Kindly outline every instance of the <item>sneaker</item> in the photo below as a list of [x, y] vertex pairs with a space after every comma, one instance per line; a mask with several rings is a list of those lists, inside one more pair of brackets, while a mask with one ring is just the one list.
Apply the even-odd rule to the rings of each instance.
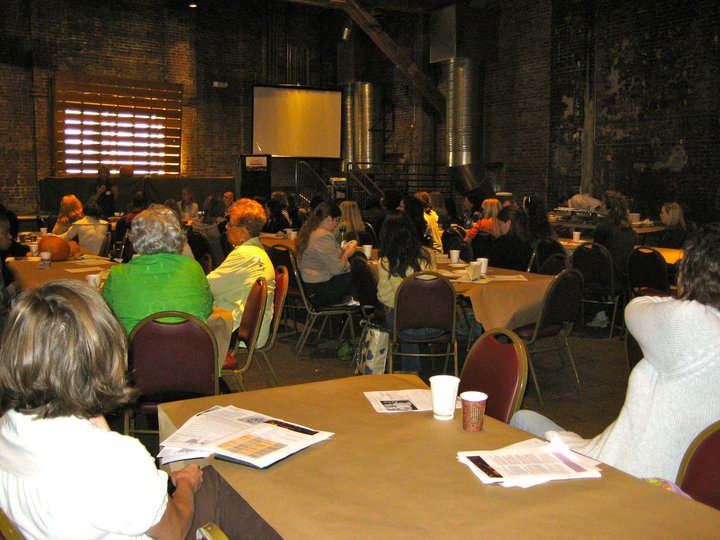
[[600, 311], [595, 315], [594, 319], [587, 324], [587, 326], [597, 328], [605, 328], [609, 326], [609, 320], [605, 311]]

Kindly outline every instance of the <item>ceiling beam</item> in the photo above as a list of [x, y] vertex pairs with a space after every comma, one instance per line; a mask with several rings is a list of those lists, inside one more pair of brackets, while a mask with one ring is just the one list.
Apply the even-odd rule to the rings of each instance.
[[[426, 13], [448, 6], [456, 0], [372, 0], [366, 4], [372, 9], [400, 12], [415, 13]], [[342, 9], [342, 7], [332, 0], [283, 0], [288, 2], [307, 5], [315, 7], [326, 8], [331, 7], [337, 9]]]
[[405, 77], [433, 107], [441, 115], [445, 114], [445, 98], [437, 89], [436, 85], [383, 29], [375, 17], [366, 10], [355, 0], [330, 0], [335, 4], [341, 6], [358, 27], [362, 29], [376, 45]]

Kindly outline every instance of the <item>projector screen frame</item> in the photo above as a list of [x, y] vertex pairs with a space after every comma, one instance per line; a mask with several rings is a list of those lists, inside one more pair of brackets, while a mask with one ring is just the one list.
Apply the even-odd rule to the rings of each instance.
[[[342, 90], [335, 88], [326, 88], [290, 85], [271, 85], [255, 84], [253, 88], [252, 111], [252, 153], [267, 154], [279, 157], [303, 159], [325, 159], [342, 160]], [[281, 142], [278, 126], [287, 125], [286, 111], [293, 93], [301, 96], [312, 97], [317, 101], [303, 113], [301, 124], [290, 128], [296, 132], [298, 142], [312, 140], [312, 145], [300, 150], [302, 143], [297, 142], [293, 145]], [[288, 97], [283, 97], [285, 110], [274, 110], [268, 106], [261, 109], [258, 100], [258, 91], [267, 90], [277, 98], [283, 94]], [[256, 124], [258, 114], [262, 114], [265, 120], [262, 132]], [[326, 104], [321, 104], [317, 98], [324, 94]], [[271, 96], [259, 96], [269, 105]], [[313, 150], [305, 151], [316, 144]]]

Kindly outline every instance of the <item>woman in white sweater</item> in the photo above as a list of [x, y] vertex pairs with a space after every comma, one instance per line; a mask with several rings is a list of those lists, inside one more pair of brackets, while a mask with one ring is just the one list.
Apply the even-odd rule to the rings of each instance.
[[69, 241], [77, 238], [78, 244], [82, 247], [95, 254], [99, 254], [101, 248], [107, 234], [110, 230], [110, 225], [107, 221], [100, 219], [101, 210], [97, 203], [90, 203], [84, 207], [85, 217], [74, 222], [67, 231], [59, 235], [62, 238]]
[[706, 427], [720, 418], [720, 401], [717, 396], [720, 379], [720, 223], [704, 226], [687, 244], [679, 279], [680, 298], [638, 297], [629, 303], [625, 312], [626, 325], [643, 350], [644, 358], [635, 366], [630, 376], [625, 402], [616, 420], [594, 439], [586, 440], [574, 433], [564, 431], [551, 421], [532, 411], [518, 411], [510, 424], [542, 437], [560, 436], [573, 450], [606, 463], [638, 477], [658, 477], [674, 481], [683, 455], [694, 438]]

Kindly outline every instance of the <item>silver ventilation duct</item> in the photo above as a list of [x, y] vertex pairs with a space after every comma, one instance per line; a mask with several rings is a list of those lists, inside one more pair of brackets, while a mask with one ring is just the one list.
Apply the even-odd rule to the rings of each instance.
[[448, 157], [448, 166], [452, 167], [469, 165], [472, 161], [474, 117], [474, 97], [477, 91], [472, 61], [465, 58], [452, 58], [447, 61], [447, 74], [448, 88], [446, 102], [447, 109], [446, 113], [447, 123], [446, 129]]
[[354, 82], [347, 85], [344, 100], [344, 138], [343, 145], [344, 153], [343, 157], [347, 162], [357, 164], [358, 168], [367, 169], [382, 159], [382, 111], [380, 95], [372, 83], [364, 82]]

